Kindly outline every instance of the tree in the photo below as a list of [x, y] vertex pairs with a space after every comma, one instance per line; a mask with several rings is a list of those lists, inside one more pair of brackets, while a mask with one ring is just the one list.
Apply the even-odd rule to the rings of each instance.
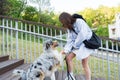
[[8, 0], [9, 4], [9, 8], [10, 8], [8, 15], [10, 15], [10, 16], [18, 18], [21, 17], [21, 14], [25, 8], [26, 4], [27, 4], [27, 0]]
[[98, 34], [96, 35], [108, 37], [109, 35], [108, 31], [108, 27], [105, 27], [99, 26], [96, 32]]
[[51, 3], [50, 5], [50, 0], [30, 0], [28, 1], [32, 2], [37, 5], [38, 9], [38, 13], [39, 11], [38, 16], [39, 17], [38, 22], [40, 22], [40, 16], [42, 13], [43, 12], [47, 11], [51, 11], [52, 8], [50, 7]]
[[9, 11], [9, 7], [7, 6], [8, 4], [7, 0], [0, 0], [0, 15], [6, 15]]
[[24, 9], [27, 2], [26, 0], [0, 0], [0, 15], [12, 16], [13, 17], [19, 18], [21, 14]]
[[37, 23], [38, 19], [38, 15], [37, 17], [38, 12], [36, 8], [31, 6], [27, 6], [23, 12], [22, 14], [22, 18], [25, 20], [32, 21], [36, 21]]

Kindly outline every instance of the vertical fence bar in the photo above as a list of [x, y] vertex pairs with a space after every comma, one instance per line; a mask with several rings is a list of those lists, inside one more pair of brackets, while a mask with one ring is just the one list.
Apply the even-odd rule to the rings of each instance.
[[46, 35], [48, 35], [48, 28], [46, 28]]
[[5, 28], [5, 21], [6, 20], [2, 19], [2, 28], [3, 32], [2, 35], [3, 33], [2, 38], [2, 43], [3, 55], [5, 54], [5, 46], [4, 39], [5, 35], [4, 32], [5, 34], [4, 30], [5, 32], [4, 26]]
[[[94, 54], [93, 57], [93, 73], [94, 71], [93, 76], [96, 77], [97, 74], [95, 73], [97, 72], [96, 67], [96, 54]], [[94, 79], [95, 80], [95, 77]]]
[[[29, 34], [30, 40], [30, 62], [32, 62], [32, 53], [31, 46], [32, 42], [31, 38], [31, 34]], [[29, 30], [31, 33], [31, 25], [29, 25]]]
[[[102, 73], [105, 73], [104, 72], [104, 59], [103, 50], [101, 50], [102, 54]], [[101, 40], [101, 48], [103, 48], [103, 40]], [[101, 74], [103, 75], [105, 74]]]
[[53, 33], [52, 32], [52, 28], [50, 28], [50, 32], [51, 36], [50, 34], [51, 37]]
[[[109, 58], [109, 54], [107, 50], [107, 59], [108, 71], [108, 80], [112, 80], [110, 78], [110, 65]], [[108, 39], [106, 42], [106, 49], [109, 49], [108, 44]]]
[[9, 51], [9, 46], [8, 48], [9, 43], [8, 38], [9, 40], [8, 29], [9, 31], [8, 26], [8, 20], [6, 20], [6, 24], [7, 32], [6, 36], [7, 40], [7, 45], [6, 43], [7, 47], [7, 54], [10, 54], [8, 53]]
[[[39, 37], [41, 36], [38, 36], [38, 46], [39, 56], [40, 54], [40, 38]], [[38, 34], [40, 34], [40, 26], [38, 26]]]
[[10, 42], [11, 46], [10, 44], [11, 48], [10, 47], [11, 51], [10, 49], [11, 52], [11, 57], [12, 59], [14, 55], [13, 54], [13, 37], [12, 39], [13, 35], [12, 24], [13, 24], [11, 19], [10, 24], [10, 30], [11, 28], [10, 33], [11, 36], [10, 37]]
[[42, 34], [44, 34], [44, 29], [42, 25]]
[[[22, 47], [22, 57], [24, 60], [24, 52], [23, 41], [23, 32], [21, 32], [21, 39], [22, 45], [21, 43]], [[23, 23], [21, 21], [21, 30], [23, 30]]]
[[28, 63], [28, 53], [27, 42], [28, 42], [27, 39], [27, 24], [25, 24], [25, 31], [26, 31], [25, 35], [26, 47], [26, 52], [25, 50], [26, 56], [26, 63]]
[[[104, 75], [107, 75], [103, 73], [105, 73], [105, 67], [104, 69], [105, 64], [105, 60], [103, 59], [105, 59], [105, 55], [106, 55], [104, 50], [100, 50], [102, 51], [102, 74], [105, 78], [106, 76]], [[103, 48], [104, 40], [102, 38], [101, 42], [102, 44], [101, 43], [101, 48]]]
[[96, 73], [100, 74], [100, 65], [101, 67], [99, 60], [100, 62], [100, 55], [97, 49], [97, 59], [98, 57], [97, 61], [98, 69], [97, 67], [98, 71], [97, 69], [98, 72]]
[[116, 68], [115, 64], [116, 66], [116, 62], [115, 59], [116, 61], [115, 57], [115, 53], [113, 53], [113, 58], [114, 66], [113, 64], [114, 74], [114, 80], [116, 80], [116, 76], [117, 78], [116, 74], [115, 70], [116, 72], [116, 70], [115, 66]]
[[[44, 35], [44, 27], [42, 25], [42, 35]], [[42, 44], [44, 40], [42, 37]]]
[[[34, 47], [34, 60], [36, 57], [36, 48]], [[37, 35], [34, 35], [34, 46], [36, 46], [35, 43], [36, 45], [36, 38], [35, 40], [36, 36]], [[35, 26], [33, 26], [34, 34], [35, 34]]]
[[57, 38], [57, 34], [56, 33], [57, 33], [55, 28], [55, 38], [56, 36]]
[[118, 68], [118, 72], [117, 76], [118, 80], [120, 80], [119, 75], [120, 74], [119, 71], [119, 54], [117, 54], [117, 60]]
[[118, 52], [118, 43], [116, 41], [116, 49]]
[[[24, 60], [25, 58], [24, 49], [25, 51], [24, 46], [24, 38], [23, 37], [24, 33], [22, 32], [21, 31], [21, 35], [22, 47], [22, 56]], [[21, 30], [23, 30], [23, 23], [21, 21]]]
[[62, 30], [60, 30], [60, 39], [62, 39]]
[[18, 21], [15, 22], [16, 35], [16, 59], [19, 59], [19, 55], [18, 48]]
[[104, 52], [105, 51], [101, 50], [102, 54], [102, 74], [104, 77]]
[[[116, 79], [115, 68], [115, 61], [114, 54], [116, 53], [112, 53], [112, 56], [114, 64], [113, 66], [114, 72], [114, 80], [116, 80], [115, 77]], [[111, 41], [112, 45], [112, 50], [114, 50], [114, 43], [112, 42]]]

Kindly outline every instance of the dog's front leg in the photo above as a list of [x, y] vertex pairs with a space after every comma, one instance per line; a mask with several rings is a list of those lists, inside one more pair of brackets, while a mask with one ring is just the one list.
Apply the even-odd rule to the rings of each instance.
[[51, 80], [56, 80], [55, 77], [55, 73], [52, 73], [51, 78]]

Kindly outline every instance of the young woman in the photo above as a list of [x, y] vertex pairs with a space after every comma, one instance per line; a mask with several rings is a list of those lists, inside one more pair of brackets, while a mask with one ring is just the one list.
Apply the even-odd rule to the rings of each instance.
[[[88, 60], [91, 53], [93, 53], [94, 49], [90, 49], [86, 48], [83, 42], [84, 40], [88, 40], [90, 39], [92, 35], [92, 31], [91, 30], [87, 24], [84, 20], [79, 18], [75, 18], [71, 15], [68, 13], [64, 12], [60, 14], [59, 18], [60, 22], [64, 25], [62, 26], [67, 29], [68, 35], [67, 42], [64, 48], [65, 49], [60, 52], [63, 54], [67, 54], [66, 57], [66, 61], [68, 65], [68, 70], [73, 79], [71, 80], [75, 80], [74, 76], [73, 75], [73, 67], [72, 60], [76, 55], [77, 60], [82, 60], [82, 65], [84, 69], [86, 77], [86, 80], [91, 80], [91, 72], [88, 64]], [[67, 76], [65, 80], [68, 80], [68, 76]]]

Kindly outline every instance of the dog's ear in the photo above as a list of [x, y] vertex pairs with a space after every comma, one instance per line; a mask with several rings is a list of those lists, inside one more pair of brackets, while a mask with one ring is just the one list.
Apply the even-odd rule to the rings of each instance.
[[50, 48], [50, 44], [48, 43], [46, 43], [46, 50]]
[[52, 44], [53, 46], [53, 44], [52, 40], [47, 40], [43, 45], [45, 50], [48, 50], [49, 49]]

